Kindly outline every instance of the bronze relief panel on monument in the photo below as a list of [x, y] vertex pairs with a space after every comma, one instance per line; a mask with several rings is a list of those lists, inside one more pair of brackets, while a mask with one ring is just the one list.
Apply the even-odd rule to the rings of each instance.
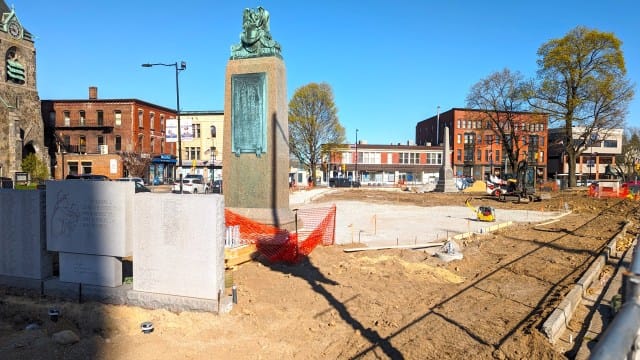
[[255, 153], [258, 157], [267, 152], [267, 132], [266, 111], [267, 107], [266, 94], [266, 73], [233, 74], [231, 81], [232, 104], [231, 119], [231, 125], [232, 133], [231, 140], [232, 152], [238, 156], [242, 153]]

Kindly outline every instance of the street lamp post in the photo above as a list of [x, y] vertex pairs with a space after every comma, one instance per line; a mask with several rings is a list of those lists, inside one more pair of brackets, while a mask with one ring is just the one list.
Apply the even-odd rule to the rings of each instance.
[[146, 63], [141, 65], [142, 67], [165, 66], [170, 66], [175, 68], [176, 94], [176, 114], [178, 126], [178, 168], [180, 169], [179, 178], [179, 183], [180, 193], [183, 194], [183, 189], [182, 158], [181, 135], [181, 127], [180, 108], [179, 85], [179, 72], [186, 69], [186, 62], [184, 61], [169, 64], [161, 63]]
[[440, 107], [438, 104], [437, 109], [437, 118], [436, 135], [436, 144], [434, 145], [438, 146], [440, 142], [439, 141], [439, 123], [440, 111]]
[[355, 172], [354, 176], [356, 181], [358, 181], [358, 131], [360, 130], [356, 129], [355, 151]]

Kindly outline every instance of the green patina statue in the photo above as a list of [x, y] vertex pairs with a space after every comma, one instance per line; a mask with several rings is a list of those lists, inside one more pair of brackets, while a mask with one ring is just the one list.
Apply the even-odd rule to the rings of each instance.
[[231, 59], [237, 59], [258, 57], [271, 56], [276, 56], [281, 58], [281, 48], [280, 44], [272, 39], [269, 28], [269, 12], [260, 6], [255, 9], [246, 8], [243, 13], [243, 31], [240, 35], [241, 43], [231, 47]]

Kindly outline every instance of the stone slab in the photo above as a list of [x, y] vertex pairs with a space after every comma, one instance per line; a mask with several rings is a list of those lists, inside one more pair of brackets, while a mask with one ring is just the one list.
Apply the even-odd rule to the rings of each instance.
[[47, 250], [54, 251], [123, 257], [132, 255], [133, 204], [135, 190], [132, 184], [125, 182], [67, 180], [65, 181], [48, 181], [46, 193], [47, 235]]
[[[188, 311], [199, 311], [218, 312], [218, 299], [207, 299], [187, 297], [147, 292], [143, 292], [132, 290], [127, 293], [127, 304], [130, 305], [150, 309], [164, 309], [175, 312]], [[221, 300], [221, 306], [223, 303]], [[226, 312], [221, 310], [220, 312]]]
[[175, 194], [138, 194], [135, 199], [136, 219], [134, 230], [133, 269], [133, 289], [137, 291], [206, 299], [217, 299], [218, 291], [224, 289], [224, 242], [225, 236], [224, 207], [224, 197], [205, 195], [176, 196]]
[[80, 300], [83, 302], [88, 301], [94, 301], [108, 304], [121, 305], [127, 304], [128, 292], [132, 290], [132, 284], [126, 284], [116, 287], [110, 287], [91, 285], [85, 285], [83, 284], [81, 288]]
[[84, 284], [114, 287], [122, 285], [122, 260], [119, 258], [107, 256], [66, 253], [62, 252], [59, 254], [60, 280], [64, 282], [80, 283]]
[[42, 293], [43, 280], [30, 278], [20, 277], [14, 276], [0, 275], [0, 286], [10, 287], [22, 289], [26, 289], [37, 290]]
[[45, 212], [45, 195], [43, 191], [23, 191], [3, 188], [0, 192], [0, 275], [14, 276], [24, 278], [43, 279], [52, 275], [53, 268], [52, 261], [52, 254], [46, 251]]
[[80, 301], [80, 283], [72, 283], [60, 281], [60, 278], [52, 278], [46, 279], [43, 283], [43, 292], [45, 296], [75, 301]]

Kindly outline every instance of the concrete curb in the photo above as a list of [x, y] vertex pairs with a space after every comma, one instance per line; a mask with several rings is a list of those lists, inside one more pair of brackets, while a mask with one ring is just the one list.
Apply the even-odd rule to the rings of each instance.
[[542, 331], [547, 337], [552, 344], [555, 344], [567, 327], [577, 307], [583, 299], [585, 293], [593, 282], [609, 259], [609, 258], [618, 256], [616, 248], [617, 241], [625, 235], [631, 223], [627, 222], [623, 228], [607, 245], [603, 251], [593, 262], [583, 275], [567, 294], [558, 306], [542, 325]]

